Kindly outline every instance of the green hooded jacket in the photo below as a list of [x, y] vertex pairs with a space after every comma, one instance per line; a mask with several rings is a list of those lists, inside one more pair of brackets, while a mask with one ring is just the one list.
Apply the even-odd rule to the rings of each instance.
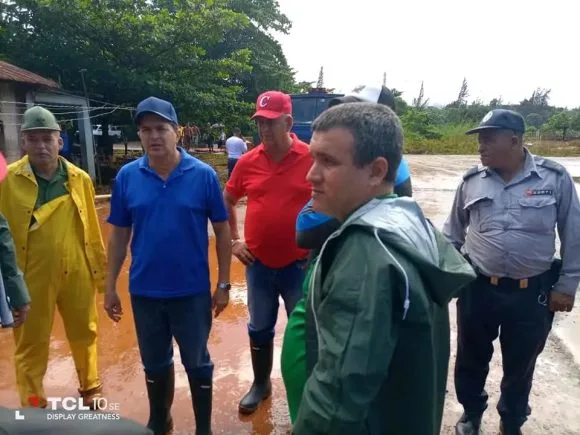
[[10, 301], [10, 306], [16, 309], [30, 303], [30, 298], [26, 284], [21, 271], [18, 267], [16, 257], [16, 250], [9, 226], [5, 217], [0, 212], [0, 273], [2, 281], [3, 293], [0, 297], [4, 297]]
[[461, 288], [476, 277], [470, 265], [424, 216], [416, 202], [408, 198], [374, 199], [353, 213], [341, 227], [327, 239], [314, 265], [307, 302], [307, 361], [309, 374], [294, 427], [294, 434], [342, 434], [436, 435], [440, 433], [448, 370], [450, 339], [448, 304]]

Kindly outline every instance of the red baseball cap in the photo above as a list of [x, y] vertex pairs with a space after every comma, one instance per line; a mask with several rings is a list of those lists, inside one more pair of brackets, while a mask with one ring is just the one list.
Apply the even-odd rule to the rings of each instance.
[[0, 153], [0, 182], [3, 181], [6, 176], [8, 172], [7, 162], [6, 161], [2, 153]]
[[268, 91], [261, 94], [258, 98], [256, 104], [256, 111], [252, 118], [261, 117], [269, 119], [276, 119], [285, 114], [292, 114], [292, 105], [290, 95], [277, 91]]

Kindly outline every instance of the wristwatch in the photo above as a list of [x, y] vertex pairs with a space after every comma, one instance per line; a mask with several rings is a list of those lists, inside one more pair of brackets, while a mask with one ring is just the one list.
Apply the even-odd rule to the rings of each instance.
[[220, 290], [224, 290], [228, 291], [232, 288], [231, 287], [230, 283], [220, 282], [219, 284], [218, 282], [217, 288]]

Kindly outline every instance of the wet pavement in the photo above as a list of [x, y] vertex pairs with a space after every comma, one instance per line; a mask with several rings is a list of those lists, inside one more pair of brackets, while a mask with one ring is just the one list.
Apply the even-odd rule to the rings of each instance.
[[[237, 412], [237, 403], [252, 383], [252, 374], [246, 326], [247, 318], [245, 278], [242, 265], [237, 260], [233, 262], [231, 304], [214, 323], [209, 344], [211, 356], [215, 364], [213, 425], [214, 433], [227, 434], [278, 434], [287, 433], [291, 430], [279, 366], [280, 346], [286, 318], [282, 305], [280, 309], [276, 340], [275, 362], [273, 372], [273, 396], [251, 417], [240, 417]], [[100, 316], [99, 328], [99, 357], [100, 369], [105, 388], [104, 394], [108, 401], [120, 403], [120, 414], [143, 423], [147, 421], [148, 409], [143, 372], [141, 366], [127, 289], [128, 261], [122, 271], [118, 286], [125, 314], [121, 322], [116, 325], [106, 317], [102, 308], [103, 299], [101, 294], [98, 299]], [[407, 156], [412, 170], [415, 197], [434, 224], [441, 228], [452, 204], [454, 193], [464, 171], [479, 161], [475, 156]], [[76, 396], [77, 382], [73, 363], [60, 318], [56, 316], [51, 345], [49, 368], [45, 380], [45, 390], [49, 396]], [[13, 340], [10, 330], [0, 330], [0, 406], [18, 407], [13, 364]], [[193, 433], [194, 423], [187, 378], [179, 359], [179, 350], [175, 346], [176, 364], [176, 390], [173, 412], [177, 434]], [[556, 159], [565, 164], [574, 176], [580, 176], [580, 158]], [[217, 280], [217, 264], [213, 238], [210, 242], [210, 259], [212, 282]], [[108, 211], [106, 203], [98, 205], [105, 239], [108, 237], [109, 227], [104, 221]], [[453, 420], [458, 412], [456, 406], [449, 411]], [[241, 223], [244, 214], [241, 208]]]

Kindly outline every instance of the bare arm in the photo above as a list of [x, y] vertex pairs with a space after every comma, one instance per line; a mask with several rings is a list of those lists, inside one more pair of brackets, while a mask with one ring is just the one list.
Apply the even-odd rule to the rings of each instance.
[[231, 234], [228, 222], [217, 222], [212, 224], [216, 239], [216, 250], [218, 261], [218, 282], [223, 283], [230, 283], [230, 268], [232, 251], [231, 242]]
[[223, 195], [229, 219], [229, 223], [231, 235], [231, 240], [239, 240], [240, 238], [238, 230], [237, 221], [236, 205], [239, 200], [235, 198], [227, 192], [227, 189], [224, 189]]
[[111, 292], [116, 293], [116, 283], [121, 269], [127, 255], [127, 248], [131, 235], [131, 227], [119, 227], [113, 225], [111, 234], [109, 239], [108, 250], [108, 265], [107, 288], [107, 293]]

